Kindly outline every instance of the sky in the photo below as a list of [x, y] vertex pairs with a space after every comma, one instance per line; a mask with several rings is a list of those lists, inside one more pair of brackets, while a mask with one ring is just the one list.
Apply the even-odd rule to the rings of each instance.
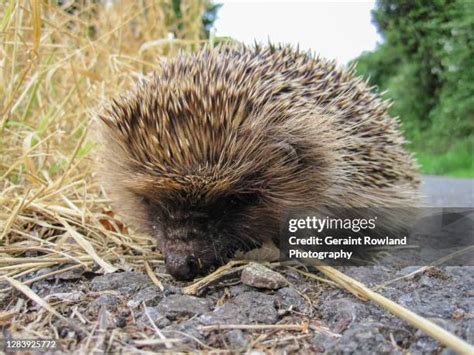
[[223, 5], [219, 10], [215, 28], [217, 36], [228, 36], [245, 43], [252, 43], [256, 40], [265, 43], [269, 38], [272, 42], [290, 43], [294, 45], [299, 44], [301, 49], [309, 49], [327, 58], [334, 59], [343, 64], [356, 57], [364, 51], [374, 49], [377, 43], [382, 41], [372, 22], [370, 12], [374, 5], [374, 1], [235, 1], [219, 0]]

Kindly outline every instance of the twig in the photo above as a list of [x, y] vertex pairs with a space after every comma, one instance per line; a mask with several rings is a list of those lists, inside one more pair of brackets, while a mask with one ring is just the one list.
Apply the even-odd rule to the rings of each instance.
[[330, 280], [323, 278], [320, 277], [309, 272], [306, 272], [299, 269], [295, 267], [289, 266], [286, 267], [290, 269], [291, 269], [309, 278], [311, 278], [319, 281], [325, 283], [332, 285], [333, 286], [338, 287], [340, 286], [336, 283]]
[[161, 331], [156, 325], [149, 313], [145, 303], [143, 301], [143, 307], [146, 315], [155, 332], [163, 343], [164, 343], [166, 348], [170, 350], [173, 346], [170, 341], [169, 343], [166, 338]]
[[151, 268], [148, 262], [146, 261], [144, 261], [145, 268], [148, 275], [154, 284], [163, 292], [164, 290], [164, 288], [161, 282]]
[[193, 295], [199, 294], [204, 289], [218, 281], [224, 278], [234, 275], [234, 273], [240, 271], [241, 268], [237, 268], [233, 269], [235, 265], [240, 265], [249, 263], [251, 261], [241, 260], [243, 261], [231, 261], [225, 265], [219, 268], [215, 271], [193, 284], [183, 288], [182, 290], [184, 294]]
[[232, 329], [251, 330], [280, 330], [295, 331], [299, 331], [303, 333], [308, 333], [308, 323], [304, 322], [300, 324], [222, 324], [202, 326], [198, 328], [203, 331], [224, 330]]

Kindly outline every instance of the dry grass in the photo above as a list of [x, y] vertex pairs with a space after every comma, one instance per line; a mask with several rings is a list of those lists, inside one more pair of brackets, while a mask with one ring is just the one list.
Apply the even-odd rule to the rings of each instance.
[[[114, 271], [118, 268], [151, 270], [149, 263], [160, 262], [161, 254], [152, 251], [153, 243], [150, 237], [128, 232], [108, 207], [104, 194], [94, 177], [94, 154], [96, 147], [90, 133], [94, 112], [109, 98], [130, 88], [133, 82], [153, 70], [159, 70], [159, 61], [181, 49], [192, 50], [206, 42], [201, 39], [201, 15], [206, 5], [205, 1], [183, 1], [181, 8], [183, 16], [179, 20], [172, 10], [172, 1], [123, 1], [114, 6], [101, 6], [89, 1], [82, 1], [72, 14], [65, 8], [41, 0], [21, 1], [8, 0], [0, 2], [0, 135], [0, 276], [7, 276], [0, 283], [0, 304], [14, 286], [35, 302], [45, 305], [28, 286], [34, 282], [67, 270], [83, 267], [88, 270]], [[57, 316], [51, 305], [36, 313], [33, 322], [24, 305], [10, 305], [0, 312], [0, 325], [7, 324], [13, 337], [32, 338], [55, 338], [54, 330], [51, 326], [51, 315]], [[170, 38], [169, 32], [174, 32], [176, 40]], [[62, 271], [53, 269], [60, 264]]]
[[[1, 200], [1, 220], [2, 264], [9, 264], [8, 259], [28, 252], [28, 260], [14, 259], [24, 273], [32, 268], [65, 261], [88, 263], [93, 260], [109, 272], [115, 269], [109, 261], [123, 255], [132, 255], [149, 251], [151, 243], [149, 237], [130, 235], [107, 209], [106, 200], [94, 178], [94, 144], [88, 131], [93, 120], [93, 113], [106, 99], [126, 90], [136, 80], [152, 70], [158, 70], [160, 59], [182, 48], [188, 49], [199, 44], [198, 33], [188, 31], [178, 35], [185, 40], [156, 43], [156, 38], [166, 38], [168, 31], [177, 25], [159, 2], [128, 2], [109, 8], [86, 3], [84, 8], [71, 15], [59, 7], [39, 1], [25, 2], [12, 1], [1, 4], [0, 13], [5, 14], [0, 23], [1, 39], [0, 45], [1, 72], [1, 139], [0, 182], [2, 187]], [[8, 273], [15, 278], [17, 269]]]

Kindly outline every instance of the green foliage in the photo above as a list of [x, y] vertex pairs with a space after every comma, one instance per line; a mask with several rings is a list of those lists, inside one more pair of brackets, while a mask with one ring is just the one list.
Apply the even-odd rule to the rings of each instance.
[[422, 168], [422, 172], [426, 174], [439, 175], [448, 175], [462, 177], [472, 177], [474, 172], [474, 162], [473, 157], [474, 147], [472, 137], [458, 141], [449, 149], [442, 153], [437, 155], [433, 155], [432, 151], [426, 152], [420, 150], [414, 154]]
[[391, 109], [391, 114], [400, 117], [407, 136], [411, 142], [410, 147], [418, 156], [426, 173], [449, 174], [474, 175], [473, 161], [474, 111], [474, 3], [462, 0], [437, 0], [433, 1], [413, 0], [379, 0], [373, 13], [373, 20], [385, 40], [375, 51], [364, 53], [354, 61], [358, 62], [356, 72], [369, 78], [370, 83], [387, 92], [384, 97], [393, 99], [394, 103]]
[[210, 32], [217, 18], [217, 15], [218, 11], [222, 6], [222, 4], [216, 4], [211, 2], [207, 2], [206, 5], [206, 9], [202, 17], [202, 22], [204, 30], [205, 38], [209, 38], [210, 34]]
[[185, 26], [187, 25], [183, 19], [183, 8], [188, 10], [194, 6], [199, 9], [203, 9], [201, 16], [201, 37], [207, 39], [210, 35], [210, 31], [213, 25], [217, 18], [217, 13], [220, 8], [223, 4], [216, 4], [211, 0], [200, 0], [193, 3], [189, 1], [183, 0], [171, 0], [171, 12], [168, 8], [168, 13], [169, 21], [175, 21], [172, 19], [177, 19], [176, 23], [177, 30], [181, 31], [185, 30]]

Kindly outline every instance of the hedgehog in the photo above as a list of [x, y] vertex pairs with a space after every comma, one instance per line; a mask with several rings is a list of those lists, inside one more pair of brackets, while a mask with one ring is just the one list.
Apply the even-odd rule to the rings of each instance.
[[141, 82], [129, 93], [112, 100], [99, 115], [103, 149], [101, 162], [104, 187], [116, 208], [137, 230], [153, 235], [165, 257], [166, 270], [177, 280], [190, 280], [224, 263], [239, 250], [248, 250], [268, 241], [278, 242], [282, 216], [290, 212], [327, 206], [356, 207], [382, 206], [397, 207], [413, 206], [418, 199], [419, 181], [416, 162], [404, 148], [405, 144], [398, 119], [387, 114], [390, 104], [362, 79], [356, 76], [353, 68], [338, 67], [335, 62], [289, 46], [288, 45], [222, 45], [212, 48], [203, 48], [191, 54], [182, 52], [162, 63], [160, 70]]

